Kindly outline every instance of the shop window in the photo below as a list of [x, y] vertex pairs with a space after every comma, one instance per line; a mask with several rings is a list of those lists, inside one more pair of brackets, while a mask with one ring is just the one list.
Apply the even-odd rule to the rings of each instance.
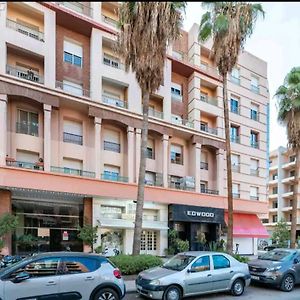
[[213, 259], [214, 269], [216, 269], [229, 268], [230, 266], [230, 262], [225, 256], [221, 255], [213, 255], [212, 257]]
[[171, 163], [178, 164], [183, 164], [183, 147], [179, 145], [177, 145], [171, 144]]
[[209, 256], [202, 256], [193, 263], [191, 268], [193, 269], [191, 270], [198, 272], [210, 270], [210, 261]]
[[86, 273], [96, 271], [100, 266], [101, 262], [97, 259], [90, 258], [86, 257], [64, 257], [61, 262], [58, 269], [60, 275], [61, 274], [71, 274]]

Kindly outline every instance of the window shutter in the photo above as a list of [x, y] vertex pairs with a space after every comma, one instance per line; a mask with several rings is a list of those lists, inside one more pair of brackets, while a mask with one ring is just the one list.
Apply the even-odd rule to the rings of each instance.
[[178, 145], [171, 145], [171, 152], [173, 152], [177, 153], [182, 154], [182, 147]]
[[38, 162], [39, 158], [39, 154], [34, 152], [25, 151], [19, 150], [17, 150], [16, 156], [16, 160], [19, 161], [23, 162], [34, 163]]
[[104, 165], [104, 168], [106, 172], [118, 173], [119, 175], [120, 171], [120, 168], [116, 166], [108, 165]]
[[83, 132], [82, 128], [82, 124], [81, 123], [69, 120], [64, 120], [64, 132], [80, 136], [82, 136], [82, 132]]
[[82, 170], [82, 162], [81, 160], [69, 159], [64, 158], [63, 161], [63, 166], [66, 168], [81, 170]]
[[82, 58], [83, 56], [83, 50], [82, 46], [79, 45], [71, 42], [69, 41], [64, 40], [64, 51], [80, 57]]
[[105, 129], [104, 132], [104, 139], [105, 141], [114, 143], [119, 144], [120, 142], [120, 135], [118, 131], [111, 130], [107, 129]]

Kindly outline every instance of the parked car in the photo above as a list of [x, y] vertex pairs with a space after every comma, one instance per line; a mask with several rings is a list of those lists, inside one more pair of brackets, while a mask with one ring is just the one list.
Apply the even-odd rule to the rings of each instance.
[[249, 269], [251, 276], [251, 281], [256, 282], [260, 282], [266, 284], [272, 285], [279, 288], [284, 291], [289, 292], [293, 290], [295, 284], [300, 282], [300, 251], [293, 249], [278, 248], [269, 251], [262, 255], [257, 259], [249, 262]]
[[263, 246], [263, 250], [258, 250], [258, 256], [260, 256], [268, 252], [269, 251], [273, 250], [277, 248], [280, 248], [278, 245], [274, 244], [270, 245], [268, 245], [264, 247]]
[[3, 269], [0, 272], [0, 300], [32, 299], [39, 300], [70, 299], [75, 300], [79, 299], [86, 300], [96, 300], [101, 299], [108, 300], [119, 300], [125, 296], [125, 285], [120, 272], [108, 259], [100, 255], [74, 252], [54, 252], [50, 253], [45, 253], [32, 256]]
[[175, 300], [179, 300], [183, 297], [223, 291], [230, 291], [234, 295], [239, 296], [243, 294], [245, 286], [250, 285], [250, 276], [247, 264], [241, 263], [228, 254], [216, 252], [193, 251], [180, 253], [170, 259], [161, 267], [157, 267], [141, 272], [136, 279], [136, 288], [138, 293], [144, 296], [154, 299]]

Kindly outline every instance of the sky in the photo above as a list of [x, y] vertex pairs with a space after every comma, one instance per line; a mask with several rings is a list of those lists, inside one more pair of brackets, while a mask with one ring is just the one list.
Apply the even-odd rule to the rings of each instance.
[[[300, 2], [262, 2], [266, 14], [264, 19], [260, 18], [256, 24], [253, 35], [247, 41], [245, 45], [245, 50], [264, 60], [268, 63], [268, 77], [270, 97], [270, 151], [282, 146], [286, 147], [287, 142], [286, 135], [286, 131], [284, 127], [278, 124], [277, 119], [276, 99], [273, 97], [277, 88], [282, 84], [285, 76], [294, 66], [300, 66]], [[201, 2], [188, 2], [186, 10], [186, 17], [184, 23], [184, 30], [189, 30], [194, 23], [200, 23], [201, 17], [204, 11], [201, 6]]]

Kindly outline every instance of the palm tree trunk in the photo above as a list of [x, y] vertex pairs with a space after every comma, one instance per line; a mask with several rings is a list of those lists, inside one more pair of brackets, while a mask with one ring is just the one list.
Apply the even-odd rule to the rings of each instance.
[[296, 158], [295, 171], [294, 190], [294, 197], [292, 205], [292, 214], [291, 229], [291, 233], [290, 240], [291, 238], [291, 243], [290, 247], [294, 249], [295, 247], [296, 249], [296, 240], [297, 220], [298, 192], [299, 170], [300, 164], [299, 156], [299, 152], [300, 152], [298, 148], [296, 148]]
[[139, 174], [137, 199], [135, 221], [134, 234], [133, 245], [133, 249], [132, 254], [137, 256], [140, 252], [140, 250], [142, 227], [143, 212], [144, 200], [145, 173], [146, 165], [146, 155], [148, 136], [148, 117], [149, 101], [150, 95], [149, 91], [142, 91], [143, 103], [143, 120], [141, 136], [141, 142], [140, 163]]
[[227, 252], [231, 254], [233, 251], [233, 207], [232, 184], [232, 174], [231, 155], [230, 134], [229, 121], [228, 98], [227, 93], [228, 95], [227, 88], [227, 74], [223, 74], [223, 100], [224, 110], [225, 132], [225, 141], [226, 151], [227, 173], [227, 181], [228, 215], [228, 220], [227, 243]]

